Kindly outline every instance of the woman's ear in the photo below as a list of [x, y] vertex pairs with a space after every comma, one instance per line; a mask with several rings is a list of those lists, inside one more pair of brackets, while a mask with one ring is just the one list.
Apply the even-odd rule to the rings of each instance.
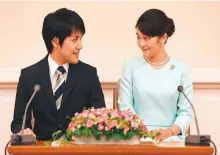
[[159, 37], [159, 43], [162, 48], [166, 43], [168, 38], [168, 36], [165, 32], [163, 35]]
[[163, 44], [166, 44], [168, 37], [167, 33], [164, 33], [162, 37], [163, 39]]

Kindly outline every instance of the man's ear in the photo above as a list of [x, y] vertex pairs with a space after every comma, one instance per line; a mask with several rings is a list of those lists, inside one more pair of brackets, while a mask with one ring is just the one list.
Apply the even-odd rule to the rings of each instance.
[[55, 37], [51, 40], [51, 42], [54, 48], [56, 48], [60, 47], [59, 40], [59, 38]]

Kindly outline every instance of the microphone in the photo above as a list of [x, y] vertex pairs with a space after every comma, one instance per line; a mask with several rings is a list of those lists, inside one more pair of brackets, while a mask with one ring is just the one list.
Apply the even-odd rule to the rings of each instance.
[[200, 133], [197, 117], [195, 110], [195, 109], [192, 103], [184, 92], [184, 89], [182, 85], [179, 85], [177, 89], [179, 93], [182, 93], [183, 95], [189, 103], [193, 110], [195, 122], [197, 133], [197, 135], [188, 135], [185, 139], [185, 145], [189, 145], [202, 146], [210, 146], [211, 136], [209, 135], [200, 135]]
[[[12, 141], [11, 145], [26, 145], [35, 144], [36, 142], [36, 137], [31, 134], [12, 134], [11, 137], [11, 141]], [[41, 88], [40, 85], [36, 84], [34, 87], [34, 91], [26, 106], [25, 111], [23, 117], [21, 131], [24, 130], [26, 121], [26, 117], [28, 109], [35, 95], [38, 91], [40, 91]]]

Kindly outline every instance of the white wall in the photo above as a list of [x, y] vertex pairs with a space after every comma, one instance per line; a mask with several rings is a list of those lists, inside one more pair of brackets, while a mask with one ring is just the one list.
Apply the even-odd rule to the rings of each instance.
[[[100, 1], [96, 2], [43, 2], [0, 2], [0, 17], [1, 21], [0, 28], [0, 44], [1, 42], [0, 51], [1, 56], [0, 67], [0, 81], [17, 81], [20, 71], [20, 69], [36, 62], [45, 56], [47, 52], [41, 35], [42, 23], [45, 15], [59, 8], [64, 7], [74, 10], [79, 13], [84, 20], [87, 32], [84, 37], [84, 48], [81, 52], [80, 59], [98, 68], [99, 76], [102, 81], [114, 81], [118, 79], [120, 75], [121, 69], [125, 60], [142, 54], [136, 44], [136, 36], [134, 27], [139, 16], [148, 9], [153, 8], [158, 8], [164, 10], [169, 17], [173, 18], [176, 26], [176, 32], [169, 40], [167, 44], [167, 52], [172, 56], [183, 61], [188, 64], [200, 71], [205, 68], [211, 69], [215, 69], [214, 73], [220, 77], [220, 63], [219, 59], [220, 55], [219, 49], [220, 35], [219, 26], [220, 28], [220, 2], [191, 1], [179, 2], [171, 1], [167, 2], [161, 1], [143, 1], [139, 2], [131, 1], [123, 1], [119, 2], [113, 1], [104, 2]], [[195, 80], [201, 80], [200, 74], [194, 73]], [[210, 80], [213, 76], [203, 80]], [[215, 81], [220, 78], [214, 78]]]

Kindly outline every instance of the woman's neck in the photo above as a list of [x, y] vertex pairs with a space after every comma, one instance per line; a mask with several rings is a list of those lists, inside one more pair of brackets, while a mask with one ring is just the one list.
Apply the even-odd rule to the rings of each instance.
[[158, 53], [158, 54], [152, 57], [146, 59], [149, 59], [147, 60], [153, 63], [159, 63], [167, 60], [169, 56], [168, 55], [165, 51], [164, 49], [159, 52]]

